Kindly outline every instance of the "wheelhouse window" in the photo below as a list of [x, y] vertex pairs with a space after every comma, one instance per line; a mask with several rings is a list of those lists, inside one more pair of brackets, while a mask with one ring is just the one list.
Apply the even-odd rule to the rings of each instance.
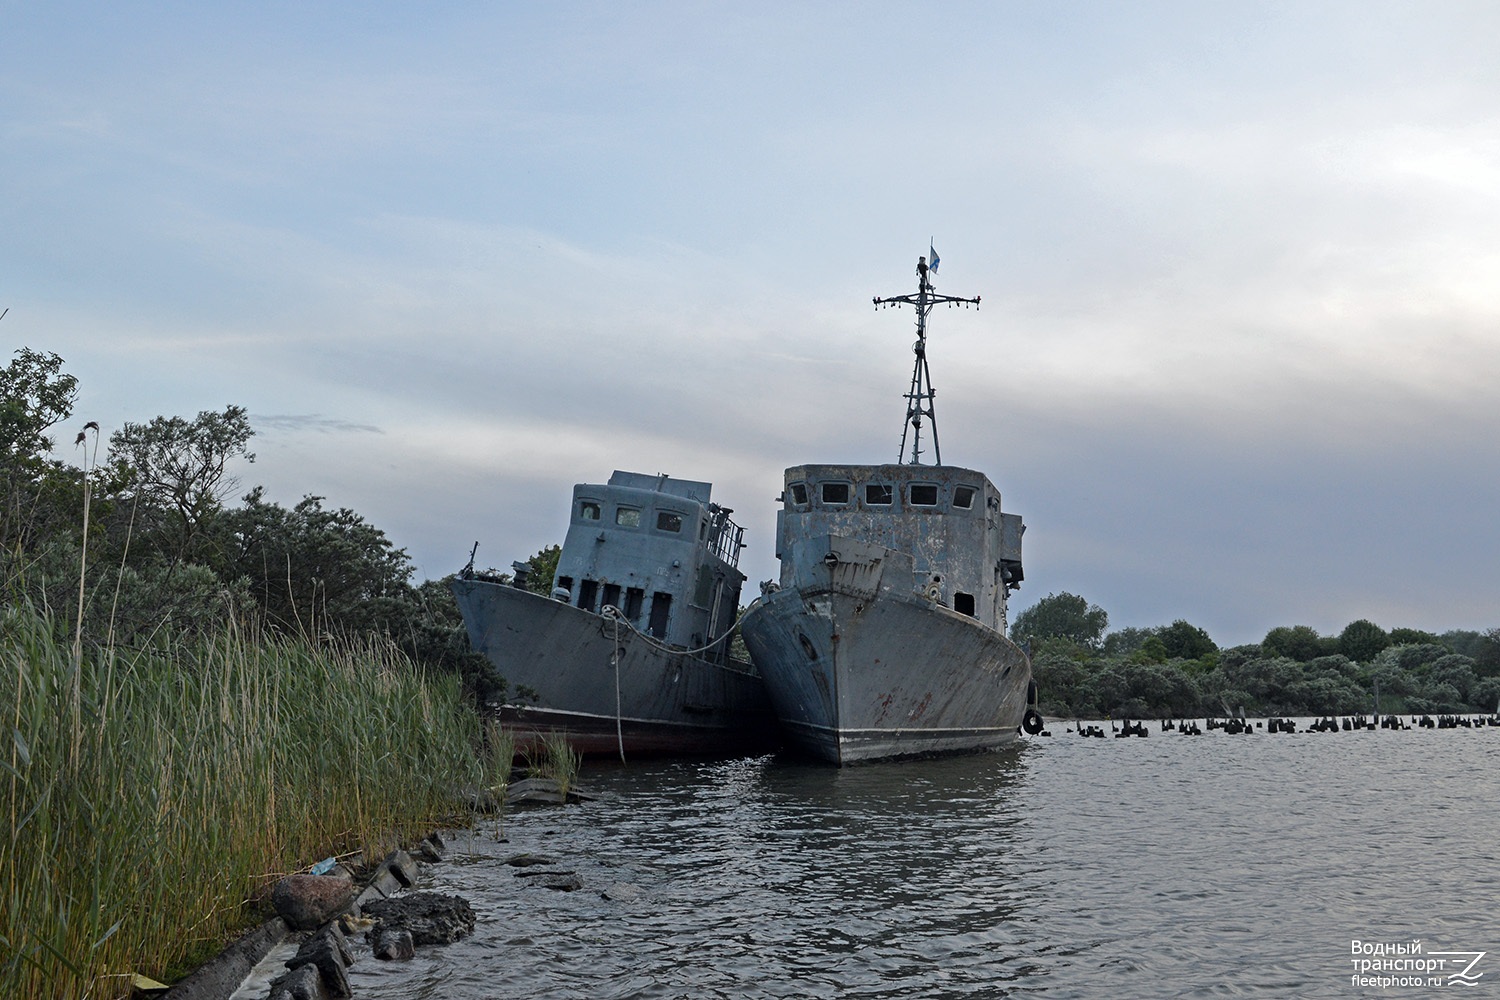
[[821, 499], [824, 504], [839, 505], [847, 505], [850, 500], [850, 484], [843, 482], [825, 482], [820, 485]]
[[640, 526], [641, 520], [641, 512], [639, 508], [617, 507], [615, 520], [617, 525], [629, 528], [636, 528]]
[[683, 524], [683, 515], [679, 513], [666, 511], [658, 511], [656, 519], [656, 529], [671, 532], [680, 532]]
[[888, 484], [867, 484], [864, 489], [865, 503], [872, 506], [884, 506], [893, 504], [893, 487]]
[[912, 506], [923, 507], [935, 507], [938, 503], [938, 486], [934, 484], [926, 484], [914, 483], [909, 486], [909, 501]]
[[808, 502], [808, 492], [806, 483], [800, 482], [790, 484], [789, 489], [791, 494], [792, 502], [797, 505], [806, 505]]
[[965, 485], [959, 485], [954, 488], [953, 501], [953, 507], [963, 509], [971, 509], [972, 507], [976, 491], [974, 487]]
[[600, 504], [598, 502], [585, 500], [580, 502], [579, 509], [579, 516], [581, 520], [594, 521], [600, 520], [601, 512]]

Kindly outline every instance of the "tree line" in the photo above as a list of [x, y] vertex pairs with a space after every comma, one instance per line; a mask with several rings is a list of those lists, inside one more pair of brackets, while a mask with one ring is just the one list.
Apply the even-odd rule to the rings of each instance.
[[[0, 373], [0, 579], [4, 601], [27, 601], [46, 611], [58, 632], [73, 643], [143, 646], [208, 632], [230, 624], [312, 637], [363, 634], [381, 635], [421, 665], [459, 673], [474, 696], [483, 701], [501, 697], [504, 683], [471, 648], [446, 581], [413, 582], [414, 566], [405, 551], [352, 509], [328, 506], [322, 496], [308, 495], [290, 508], [267, 499], [259, 485], [243, 490], [232, 470], [253, 460], [251, 420], [243, 406], [125, 423], [102, 440], [98, 423], [71, 424], [79, 386], [58, 355], [21, 348]], [[76, 465], [59, 459], [58, 435], [71, 436]]]
[[1350, 623], [1336, 635], [1321, 635], [1308, 625], [1276, 626], [1259, 643], [1220, 648], [1205, 630], [1180, 619], [1163, 626], [1108, 631], [1108, 613], [1080, 596], [1066, 592], [1049, 595], [1016, 616], [1010, 630], [1012, 639], [1029, 646], [1042, 712], [1056, 716], [1084, 718], [1152, 718], [1232, 715], [1317, 716], [1368, 714], [1375, 709], [1374, 694], [1378, 689], [1383, 714], [1495, 712], [1500, 704], [1500, 628], [1477, 631], [1456, 629], [1437, 634], [1406, 627], [1386, 629], [1364, 618]]

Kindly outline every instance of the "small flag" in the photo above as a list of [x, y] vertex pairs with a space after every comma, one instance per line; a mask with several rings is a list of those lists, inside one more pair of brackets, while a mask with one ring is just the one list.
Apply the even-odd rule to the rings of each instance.
[[930, 241], [929, 250], [929, 265], [930, 269], [934, 274], [938, 270], [939, 258]]

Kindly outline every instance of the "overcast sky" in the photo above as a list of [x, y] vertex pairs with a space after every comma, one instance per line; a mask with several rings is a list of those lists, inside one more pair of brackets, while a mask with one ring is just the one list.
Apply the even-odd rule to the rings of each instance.
[[941, 293], [983, 296], [982, 310], [934, 312], [929, 349], [944, 461], [986, 472], [1025, 521], [1026, 581], [1011, 614], [1052, 592], [1076, 592], [1109, 611], [1112, 628], [1190, 620], [1227, 646], [1293, 623], [1335, 633], [1355, 618], [1433, 630], [1500, 626], [1500, 411], [1494, 397], [1500, 359], [1500, 6], [1489, 2], [753, 4], [366, 3], [0, 3], [0, 309], [0, 346], [58, 352], [82, 385], [74, 419], [104, 426], [243, 404], [253, 415], [257, 461], [240, 475], [287, 505], [309, 492], [360, 512], [408, 551], [426, 578], [456, 571], [477, 539], [480, 563], [504, 567], [563, 537], [572, 483], [603, 481], [614, 468], [706, 480], [747, 528], [749, 585], [774, 575], [774, 503], [785, 465], [896, 460], [911, 369], [912, 313], [873, 310], [871, 297], [912, 292], [916, 257], [936, 245]]

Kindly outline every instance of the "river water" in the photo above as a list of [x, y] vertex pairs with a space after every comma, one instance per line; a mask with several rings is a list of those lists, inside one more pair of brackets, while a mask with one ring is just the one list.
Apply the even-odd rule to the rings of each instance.
[[[1051, 736], [986, 755], [836, 769], [774, 757], [712, 762], [585, 763], [581, 783], [603, 797], [577, 806], [527, 808], [452, 837], [450, 859], [426, 871], [424, 888], [465, 896], [479, 916], [474, 936], [403, 963], [380, 963], [365, 953], [350, 972], [357, 1000], [381, 998], [618, 997], [1293, 997], [1424, 996], [1449, 988], [1468, 996], [1500, 995], [1500, 781], [1500, 728], [1244, 735], [1152, 733], [1146, 739], [1080, 738], [1054, 722]], [[1449, 986], [1447, 975], [1469, 961], [1449, 957], [1441, 972], [1387, 971], [1398, 983], [1356, 982], [1355, 943], [1412, 944], [1424, 952], [1490, 952], [1468, 971], [1477, 987]], [[530, 885], [502, 860], [521, 851], [548, 854], [581, 877], [584, 889], [566, 894]], [[600, 891], [621, 882], [640, 890], [635, 899], [611, 901]]]

